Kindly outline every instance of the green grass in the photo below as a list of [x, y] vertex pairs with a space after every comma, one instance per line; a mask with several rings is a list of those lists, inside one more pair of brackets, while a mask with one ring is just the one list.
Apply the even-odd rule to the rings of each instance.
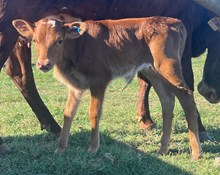
[[[203, 158], [198, 161], [192, 161], [186, 129], [186, 123], [183, 112], [178, 101], [176, 101], [175, 110], [175, 116], [172, 129], [172, 137], [170, 145], [170, 154], [166, 156], [161, 156], [157, 154], [160, 144], [160, 139], [162, 123], [161, 116], [161, 107], [155, 92], [152, 91], [150, 98], [151, 112], [153, 117], [157, 124], [157, 130], [143, 132], [139, 129], [139, 125], [135, 119], [137, 103], [137, 97], [138, 83], [136, 79], [123, 91], [122, 90], [126, 85], [123, 80], [119, 79], [112, 82], [108, 88], [106, 93], [102, 118], [100, 126], [101, 138], [101, 146], [96, 155], [91, 155], [87, 154], [88, 143], [90, 138], [90, 124], [88, 116], [89, 92], [85, 94], [71, 128], [71, 134], [69, 144], [64, 154], [60, 156], [53, 154], [56, 147], [57, 137], [40, 130], [40, 126], [34, 114], [10, 79], [5, 73], [3, 68], [1, 73], [0, 90], [0, 133], [4, 138], [4, 140], [13, 150], [12, 154], [0, 157], [0, 175], [87, 175], [91, 174], [100, 175], [162, 175], [170, 174], [181, 175], [216, 175], [220, 174], [220, 168], [214, 164], [215, 158], [220, 154], [220, 130], [219, 126], [220, 122], [220, 110], [219, 105], [213, 105], [209, 103], [195, 91], [195, 98], [204, 123], [209, 133], [216, 140], [212, 143], [208, 142], [202, 144], [203, 152]], [[52, 72], [44, 74], [37, 70], [33, 67], [37, 86], [42, 98], [59, 124], [62, 125], [63, 121], [63, 111], [67, 96], [67, 88], [58, 82], [53, 77]], [[195, 78], [195, 88], [201, 78], [205, 55], [198, 59], [193, 59], [193, 63]]]

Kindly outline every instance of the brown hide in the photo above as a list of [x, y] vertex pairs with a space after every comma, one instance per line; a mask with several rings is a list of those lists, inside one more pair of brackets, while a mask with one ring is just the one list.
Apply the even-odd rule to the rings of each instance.
[[181, 64], [180, 60], [183, 52], [186, 36], [186, 32], [183, 25], [180, 21], [175, 19], [158, 17], [135, 19], [111, 20], [95, 21], [75, 22], [63, 25], [60, 21], [49, 18], [46, 20], [44, 19], [36, 23], [34, 28], [30, 23], [23, 20], [16, 20], [12, 23], [21, 34], [27, 37], [31, 36], [34, 40], [38, 55], [37, 68], [45, 72], [50, 70], [55, 66], [55, 76], [69, 88], [69, 95], [64, 113], [64, 125], [59, 140], [56, 152], [60, 153], [64, 151], [67, 146], [71, 123], [75, 114], [84, 90], [89, 89], [91, 93], [90, 112], [89, 112], [91, 123], [92, 133], [90, 145], [88, 151], [92, 153], [96, 152], [99, 147], [99, 125], [104, 97], [105, 90], [109, 82], [118, 77], [124, 77], [128, 82], [132, 79], [137, 71], [141, 70], [153, 82], [157, 82], [154, 87], [158, 87], [158, 93], [162, 102], [164, 122], [163, 133], [161, 140], [160, 154], [167, 154], [170, 137], [174, 103], [174, 94], [177, 96], [186, 114], [189, 130], [189, 135], [193, 158], [198, 159], [201, 155], [200, 144], [198, 138], [198, 131], [196, 107], [191, 93], [185, 92], [187, 88], [181, 72]]

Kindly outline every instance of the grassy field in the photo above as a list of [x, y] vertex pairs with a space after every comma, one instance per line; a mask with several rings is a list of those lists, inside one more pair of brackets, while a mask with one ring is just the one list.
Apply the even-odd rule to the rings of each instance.
[[[40, 126], [34, 114], [10, 79], [5, 73], [4, 68], [0, 74], [0, 135], [4, 136], [4, 141], [12, 148], [13, 152], [9, 155], [0, 157], [0, 175], [87, 175], [91, 174], [100, 175], [169, 175], [220, 175], [220, 168], [215, 165], [214, 160], [220, 153], [220, 106], [210, 104], [195, 91], [195, 97], [203, 122], [214, 141], [215, 142], [207, 142], [202, 144], [203, 152], [203, 158], [198, 161], [192, 161], [186, 129], [186, 123], [184, 115], [178, 101], [176, 101], [175, 110], [175, 115], [172, 130], [172, 137], [170, 145], [170, 154], [166, 156], [161, 156], [157, 154], [160, 144], [160, 139], [162, 123], [161, 114], [161, 108], [156, 94], [152, 91], [150, 99], [151, 113], [157, 124], [157, 128], [152, 131], [141, 131], [138, 124], [135, 119], [137, 103], [137, 94], [138, 84], [136, 78], [123, 92], [122, 90], [126, 85], [123, 80], [119, 79], [112, 82], [108, 88], [105, 99], [104, 108], [100, 127], [101, 135], [101, 146], [96, 155], [91, 155], [87, 154], [88, 142], [90, 138], [90, 124], [88, 116], [89, 95], [88, 91], [84, 96], [72, 126], [70, 140], [69, 144], [64, 154], [59, 156], [54, 154], [57, 141], [57, 137], [40, 130]], [[67, 96], [67, 89], [53, 78], [52, 72], [45, 74], [33, 68], [37, 86], [41, 96], [51, 112], [61, 126], [63, 122], [63, 110]], [[201, 78], [204, 61], [204, 54], [203, 57], [193, 60], [193, 64], [195, 77], [195, 88]]]

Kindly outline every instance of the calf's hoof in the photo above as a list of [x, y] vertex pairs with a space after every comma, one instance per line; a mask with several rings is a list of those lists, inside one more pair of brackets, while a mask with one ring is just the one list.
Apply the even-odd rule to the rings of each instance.
[[203, 156], [200, 154], [196, 154], [198, 155], [192, 155], [192, 160], [196, 161], [197, 160], [198, 160]]
[[137, 122], [141, 122], [143, 118], [141, 115], [137, 115], [136, 118]]
[[54, 154], [59, 155], [61, 155], [63, 152], [64, 154], [65, 148], [57, 148], [54, 153]]
[[213, 140], [209, 134], [207, 132], [203, 131], [204, 132], [199, 132], [199, 139], [201, 143], [202, 141], [202, 143], [206, 141], [212, 142]]
[[100, 146], [90, 146], [87, 151], [89, 154], [95, 154], [97, 151], [99, 147]]
[[0, 155], [5, 155], [11, 153], [11, 149], [4, 144], [1, 144], [0, 147]]
[[167, 155], [168, 153], [168, 148], [160, 148], [159, 152], [157, 152], [161, 155]]

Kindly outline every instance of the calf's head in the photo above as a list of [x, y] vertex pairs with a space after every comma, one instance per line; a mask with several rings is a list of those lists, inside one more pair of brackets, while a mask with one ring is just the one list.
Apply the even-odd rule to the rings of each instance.
[[86, 23], [80, 21], [76, 21], [68, 23], [63, 23], [65, 22], [58, 20], [60, 19], [49, 18], [45, 18], [33, 24], [27, 21], [20, 19], [14, 20], [12, 23], [15, 28], [20, 34], [28, 39], [33, 41], [37, 51], [38, 59], [36, 65], [37, 68], [44, 72], [51, 70], [58, 60], [62, 59], [63, 49], [64, 51], [65, 45], [65, 40], [68, 39], [74, 39], [79, 37], [86, 31], [87, 27]]

